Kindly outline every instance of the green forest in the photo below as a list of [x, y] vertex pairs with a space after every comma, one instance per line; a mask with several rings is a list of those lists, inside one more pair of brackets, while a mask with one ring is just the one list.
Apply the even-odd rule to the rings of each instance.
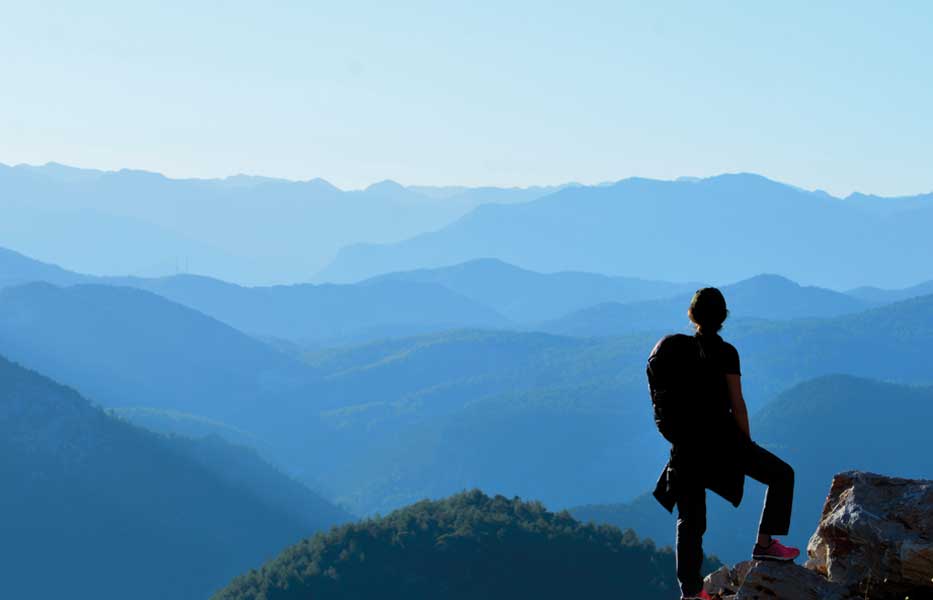
[[[234, 580], [228, 587], [214, 596], [213, 600], [328, 600], [370, 598], [408, 600], [445, 598], [449, 600], [534, 598], [547, 599], [628, 597], [642, 600], [669, 599], [677, 594], [673, 553], [667, 548], [658, 550], [650, 540], [640, 540], [634, 532], [604, 525], [582, 524], [565, 512], [548, 512], [541, 503], [500, 496], [490, 497], [475, 489], [438, 501], [423, 501], [384, 516], [338, 527], [294, 545], [273, 561]], [[707, 559], [706, 571], [719, 567], [716, 559]]]

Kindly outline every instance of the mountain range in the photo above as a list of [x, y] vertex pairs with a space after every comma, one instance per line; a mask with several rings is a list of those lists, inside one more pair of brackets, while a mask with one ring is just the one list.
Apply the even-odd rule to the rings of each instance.
[[665, 281], [708, 281], [718, 284], [746, 279], [762, 272], [779, 273], [798, 281], [845, 289], [867, 285], [900, 288], [933, 278], [933, 271], [903, 257], [929, 254], [927, 231], [933, 222], [933, 194], [886, 198], [855, 193], [845, 198], [809, 191], [751, 174], [730, 174], [706, 178], [665, 181], [633, 178], [606, 185], [514, 188], [424, 187], [382, 181], [363, 190], [343, 191], [321, 179], [293, 181], [247, 175], [211, 180], [179, 180], [144, 171], [97, 171], [50, 164], [38, 167], [0, 165], [0, 238], [7, 247], [74, 270], [101, 275], [159, 276], [187, 272], [249, 285], [309, 281], [344, 283], [393, 272], [450, 266], [482, 258], [494, 258], [538, 272], [581, 271]]
[[[358, 514], [387, 511], [426, 496], [437, 497], [478, 485], [489, 491], [541, 498], [554, 507], [632, 499], [650, 484], [657, 471], [652, 459], [664, 450], [651, 428], [643, 372], [645, 356], [664, 329], [600, 338], [567, 337], [532, 331], [458, 330], [308, 352], [298, 347], [286, 353], [213, 318], [144, 290], [98, 284], [58, 287], [47, 284], [29, 284], [0, 289], [0, 350], [21, 363], [70, 383], [108, 407], [137, 409], [123, 414], [164, 430], [187, 431], [195, 424], [211, 423], [210, 431], [240, 443], [252, 439], [265, 456], [315, 488], [326, 490]], [[775, 320], [734, 318], [723, 333], [740, 349], [749, 405], [756, 409], [792, 385], [820, 375], [839, 373], [918, 384], [931, 383], [929, 358], [933, 336], [933, 297], [927, 296], [835, 317]], [[852, 310], [848, 297], [779, 281], [748, 302], [773, 317], [785, 307], [811, 305], [836, 312]], [[620, 478], [615, 465], [624, 462], [632, 466]]]
[[[464, 333], [390, 342], [312, 357], [314, 366], [326, 374], [315, 394], [322, 406], [321, 418], [334, 445], [345, 444], [350, 466], [329, 472], [331, 489], [360, 512], [386, 509], [368, 502], [444, 495], [444, 491], [475, 484], [497, 493], [509, 488], [525, 497], [539, 497], [554, 506], [573, 506], [573, 499], [627, 495], [651, 487], [665, 453], [663, 441], [653, 429], [644, 378], [644, 360], [661, 332], [591, 340], [533, 333]], [[838, 373], [918, 384], [933, 384], [930, 367], [933, 335], [933, 295], [859, 313], [824, 319], [736, 322], [723, 333], [741, 352], [746, 396], [752, 412], [785, 390], [808, 379]], [[364, 441], [375, 453], [359, 456]], [[352, 481], [356, 472], [365, 473], [357, 482]]]
[[[219, 320], [239, 330], [279, 344], [279, 348], [318, 348], [466, 328], [537, 330], [573, 336], [610, 336], [639, 331], [679, 330], [687, 326], [686, 309], [692, 292], [703, 284], [650, 281], [580, 272], [536, 273], [493, 259], [480, 259], [449, 267], [387, 274], [355, 284], [306, 284], [248, 287], [200, 276], [182, 275], [154, 278], [124, 277], [97, 277], [76, 273], [0, 248], [0, 288], [40, 281], [66, 286], [79, 283], [131, 287], [149, 291]], [[843, 293], [813, 286], [803, 286], [778, 275], [761, 275], [723, 287], [734, 317], [774, 320], [837, 316], [920, 295], [932, 288], [929, 282], [899, 290], [861, 288]]]
[[881, 198], [858, 196], [840, 199], [821, 192], [809, 192], [753, 174], [729, 174], [697, 180], [663, 181], [633, 178], [607, 186], [567, 188], [525, 203], [480, 206], [446, 227], [391, 244], [357, 244], [343, 249], [329, 266], [317, 275], [318, 279], [339, 282], [353, 281], [389, 272], [446, 266], [482, 257], [494, 257], [527, 269], [550, 272], [566, 270], [618, 274], [652, 280], [688, 281], [703, 280], [718, 284], [745, 279], [760, 273], [780, 273], [795, 280], [842, 289], [869, 284], [887, 287], [901, 287], [933, 278], [933, 268], [925, 262], [904, 259], [933, 254], [933, 239], [926, 233], [933, 228], [933, 195], [904, 198]]
[[514, 323], [531, 324], [564, 316], [573, 311], [608, 302], [627, 303], [664, 298], [695, 290], [699, 284], [643, 280], [625, 277], [610, 277], [593, 273], [575, 272], [540, 273], [517, 267], [494, 258], [479, 258], [467, 262], [440, 268], [388, 273], [366, 281], [400, 281], [438, 284], [474, 301], [494, 309]]
[[[16, 597], [60, 597], [94, 585], [102, 598], [125, 594], [157, 563], [174, 574], [133, 597], [200, 598], [304, 536], [358, 514], [367, 516], [475, 487], [574, 508], [577, 517], [618, 524], [669, 543], [672, 521], [645, 496], [664, 460], [666, 447], [652, 426], [644, 376], [644, 358], [661, 334], [688, 328], [685, 309], [699, 277], [720, 284], [732, 310], [723, 335], [738, 348], [756, 438], [798, 467], [798, 512], [792, 540], [808, 533], [828, 477], [844, 467], [930, 477], [926, 437], [933, 372], [933, 298], [927, 263], [903, 258], [928, 255], [931, 198], [833, 198], [746, 174], [672, 183], [631, 179], [610, 186], [525, 190], [414, 189], [386, 181], [361, 192], [342, 192], [321, 181], [297, 183], [257, 178], [180, 182], [145, 173], [105, 173], [52, 167], [0, 169], [0, 182], [17, 192], [0, 200], [12, 217], [0, 225], [3, 241], [29, 238], [26, 223], [44, 223], [34, 241], [47, 258], [78, 229], [95, 242], [74, 247], [76, 259], [109, 276], [83, 274], [0, 248], [0, 353], [19, 364], [0, 359], [0, 468], [14, 491], [4, 501], [4, 530], [12, 541], [0, 561], [23, 573], [9, 588]], [[515, 520], [498, 534], [525, 536], [542, 522], [561, 527], [574, 551], [605, 558], [588, 545], [597, 535], [602, 548], [624, 553], [617, 535], [518, 502], [471, 493], [360, 523], [302, 543], [223, 593], [281, 593], [281, 576], [305, 590], [328, 590], [334, 572], [363, 589], [412, 567], [396, 542], [370, 545], [372, 538], [414, 541], [422, 524], [457, 552], [512, 552], [525, 546], [485, 546], [490, 521]], [[311, 263], [352, 238], [368, 236], [366, 223], [353, 230], [350, 213], [390, 221], [386, 206], [401, 207], [391, 243], [346, 250], [324, 275], [339, 283], [247, 286], [254, 274], [277, 278], [312, 271]], [[187, 244], [240, 283], [189, 274], [145, 278], [123, 274], [180, 240]], [[751, 484], [746, 504], [735, 514], [711, 500], [712, 521], [733, 523], [708, 535], [708, 550], [731, 560], [744, 556], [762, 490]], [[288, 218], [278, 249], [300, 257], [284, 264], [272, 256], [237, 256], [236, 234], [255, 226], [239, 248], [249, 255], [278, 224]], [[63, 556], [82, 555], [51, 580], [23, 561], [56, 542]], [[317, 227], [335, 230], [306, 248], [307, 198], [337, 207]], [[348, 569], [342, 556], [371, 557], [381, 556], [386, 570]], [[670, 556], [632, 538], [638, 560], [660, 565]], [[406, 581], [394, 594], [437, 592], [439, 582]], [[108, 561], [119, 572], [97, 585], [91, 559]], [[196, 230], [227, 222], [230, 230], [207, 240]], [[443, 572], [453, 554], [422, 552]], [[201, 215], [182, 228], [172, 220], [188, 208]], [[834, 287], [804, 285], [764, 270]], [[296, 564], [319, 566], [296, 575]], [[75, 387], [67, 389], [28, 368]]]
[[391, 181], [379, 182], [363, 190], [343, 191], [323, 180], [293, 181], [262, 177], [236, 176], [224, 179], [172, 179], [156, 173], [130, 170], [110, 171], [79, 169], [53, 163], [41, 166], [0, 166], [0, 207], [5, 217], [0, 223], [1, 244], [42, 260], [66, 265], [70, 269], [100, 275], [158, 276], [190, 271], [246, 284], [266, 284], [307, 280], [344, 246], [356, 242], [392, 242], [441, 227], [480, 204], [520, 202], [538, 198], [561, 187], [499, 188], [408, 188]]
[[[808, 318], [824, 318], [856, 313], [883, 303], [864, 296], [857, 296], [814, 286], [802, 286], [786, 278], [775, 275], [759, 275], [746, 280], [720, 287], [728, 302], [730, 316], [734, 319], [754, 319], [780, 321]], [[630, 303], [608, 302], [584, 308], [540, 324], [539, 329], [558, 334], [588, 337], [613, 336], [639, 331], [652, 330], [660, 331], [665, 330], [678, 331], [690, 328], [687, 313], [693, 290], [667, 298]], [[923, 291], [918, 285], [910, 291]]]

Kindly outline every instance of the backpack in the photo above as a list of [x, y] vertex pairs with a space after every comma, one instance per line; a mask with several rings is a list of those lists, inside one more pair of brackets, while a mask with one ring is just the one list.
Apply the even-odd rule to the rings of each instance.
[[702, 406], [701, 398], [705, 391], [708, 377], [705, 355], [694, 337], [682, 334], [667, 335], [657, 343], [648, 358], [646, 370], [656, 426], [664, 438], [673, 444], [689, 443], [695, 436], [694, 432], [699, 431], [699, 426], [705, 419], [705, 415], [701, 414]]

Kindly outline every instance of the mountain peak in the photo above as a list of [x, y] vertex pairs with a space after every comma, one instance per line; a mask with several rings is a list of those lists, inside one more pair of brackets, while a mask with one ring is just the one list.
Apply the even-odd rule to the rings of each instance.
[[771, 273], [762, 273], [735, 283], [730, 287], [734, 288], [747, 287], [791, 288], [797, 288], [801, 287], [798, 283], [782, 275]]
[[142, 181], [159, 182], [169, 181], [168, 177], [161, 173], [145, 170], [124, 168], [118, 171], [107, 173], [110, 175], [131, 181], [138, 182]]
[[398, 193], [407, 191], [405, 187], [393, 180], [389, 179], [386, 179], [372, 184], [365, 188], [365, 192], [392, 193]]
[[341, 190], [336, 186], [325, 179], [318, 177], [307, 180], [305, 183], [310, 186], [317, 190], [333, 192], [340, 192]]

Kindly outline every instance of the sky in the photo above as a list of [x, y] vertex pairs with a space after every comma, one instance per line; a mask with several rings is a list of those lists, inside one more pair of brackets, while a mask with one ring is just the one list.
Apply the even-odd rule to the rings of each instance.
[[389, 178], [406, 184], [515, 185], [604, 182], [634, 176], [665, 178], [749, 171], [804, 187], [844, 195], [855, 190], [889, 196], [933, 191], [933, 35], [933, 2], [799, 2], [489, 2], [143, 1], [0, 2], [0, 163], [58, 163], [102, 169], [139, 168], [179, 177], [219, 177], [242, 173], [301, 179], [322, 177], [346, 189]]

